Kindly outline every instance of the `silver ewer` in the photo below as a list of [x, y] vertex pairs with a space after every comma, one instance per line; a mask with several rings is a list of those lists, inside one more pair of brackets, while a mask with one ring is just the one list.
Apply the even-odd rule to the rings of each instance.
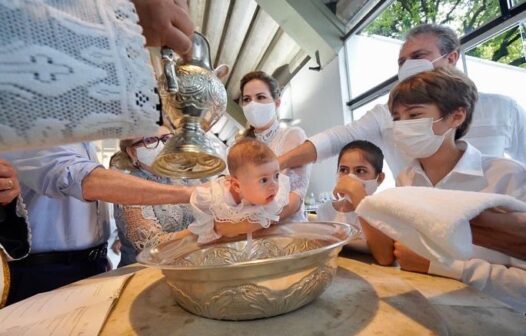
[[[336, 272], [338, 254], [342, 247], [349, 240], [358, 236], [358, 229], [347, 224], [322, 222], [278, 224], [253, 233], [253, 243], [249, 245], [244, 238], [222, 240], [203, 246], [198, 245], [194, 235], [181, 240], [170, 241], [151, 248], [144, 249], [137, 257], [138, 262], [148, 266], [161, 269], [175, 299], [180, 306], [191, 313], [209, 318], [225, 320], [247, 320], [268, 317], [283, 314], [299, 308], [309, 303], [320, 295], [330, 284]], [[253, 247], [247, 252], [247, 245]]]
[[173, 50], [162, 47], [161, 54], [162, 69], [163, 73], [158, 80], [163, 113], [167, 125], [173, 132], [173, 136], [167, 143], [152, 165], [152, 169], [159, 175], [175, 178], [201, 178], [218, 174], [225, 169], [225, 162], [217, 152], [212, 139], [204, 135], [225, 112], [227, 104], [227, 94], [223, 84], [213, 71], [211, 65], [209, 45], [205, 37], [198, 32], [194, 32], [192, 55], [187, 59], [179, 59], [175, 62]]

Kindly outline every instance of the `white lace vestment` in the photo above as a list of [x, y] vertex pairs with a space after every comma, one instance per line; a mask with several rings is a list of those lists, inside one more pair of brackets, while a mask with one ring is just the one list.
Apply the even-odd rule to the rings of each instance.
[[149, 58], [133, 4], [127, 0], [0, 0], [0, 152], [38, 146], [44, 146], [106, 138], [119, 138], [155, 133], [157, 128], [155, 122], [159, 119], [158, 98], [154, 91], [156, 84]]

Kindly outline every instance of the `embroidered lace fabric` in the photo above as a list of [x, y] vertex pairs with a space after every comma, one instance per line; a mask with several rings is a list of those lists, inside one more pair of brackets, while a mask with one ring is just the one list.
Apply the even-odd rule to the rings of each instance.
[[158, 98], [154, 91], [156, 83], [149, 58], [133, 4], [127, 0], [77, 0], [73, 1], [53, 0], [0, 0], [0, 100], [2, 105], [0, 115], [0, 151], [13, 150], [31, 147], [107, 138], [120, 138], [154, 133], [159, 115], [157, 110]]
[[[191, 209], [188, 204], [168, 204], [166, 205], [143, 206], [125, 205], [115, 205], [115, 211], [114, 215], [118, 230], [122, 231], [124, 236], [135, 249], [136, 251], [140, 251], [145, 248], [155, 246], [160, 243], [174, 238], [174, 233], [186, 229], [193, 220]], [[130, 174], [139, 177], [161, 183], [168, 184], [189, 185], [201, 182], [198, 180], [172, 180], [168, 178], [158, 177], [138, 169], [134, 169]], [[122, 242], [124, 245], [128, 242]]]
[[289, 185], [289, 181], [288, 177], [284, 175], [280, 175], [279, 180], [279, 189], [278, 193], [272, 202], [266, 205], [252, 205], [243, 200], [238, 205], [234, 200], [229, 190], [229, 181], [224, 177], [211, 181], [209, 187], [197, 187], [191, 197], [190, 202], [195, 220], [189, 227], [192, 232], [198, 236], [198, 243], [207, 243], [221, 237], [214, 229], [214, 221], [223, 222], [241, 222], [246, 220], [260, 225], [265, 228], [269, 227], [273, 221], [279, 221], [279, 214], [288, 203]]

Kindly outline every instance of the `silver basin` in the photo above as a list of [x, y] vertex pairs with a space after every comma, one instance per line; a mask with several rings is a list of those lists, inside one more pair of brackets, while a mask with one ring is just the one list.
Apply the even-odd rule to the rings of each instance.
[[233, 239], [223, 240], [207, 245], [198, 245], [194, 236], [182, 240], [167, 242], [156, 247], [143, 250], [138, 256], [137, 260], [144, 265], [161, 269], [177, 303], [189, 312], [208, 318], [227, 320], [247, 320], [268, 317], [283, 314], [302, 307], [316, 298], [329, 286], [336, 272], [338, 254], [345, 243], [357, 235], [358, 230], [346, 224], [317, 222], [281, 224], [253, 233], [252, 248], [248, 252], [246, 239]]

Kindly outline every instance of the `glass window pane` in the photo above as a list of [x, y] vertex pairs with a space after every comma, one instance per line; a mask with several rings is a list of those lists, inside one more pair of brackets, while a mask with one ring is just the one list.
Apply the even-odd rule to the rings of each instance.
[[526, 96], [524, 93], [524, 85], [518, 85], [518, 83], [526, 83], [526, 24], [524, 21], [521, 25], [515, 26], [468, 51], [466, 61], [467, 75], [475, 82], [480, 92], [495, 93], [502, 94], [514, 98], [521, 106], [526, 107]]
[[462, 1], [454, 0], [433, 0], [429, 1], [411, 0], [399, 0], [394, 2], [388, 8], [365, 29], [365, 33], [385, 36], [399, 39], [403, 39], [405, 33], [413, 27], [423, 23], [435, 23], [449, 26], [456, 31], [459, 36], [467, 34], [488, 22], [500, 16], [500, 8], [498, 0], [489, 0], [485, 1], [477, 0]]
[[511, 7], [515, 7], [524, 3], [526, 3], [526, 0], [511, 0]]
[[403, 42], [392, 38], [388, 38], [381, 36], [371, 36], [355, 35], [346, 41], [347, 55], [347, 61], [350, 85], [351, 97], [354, 98], [396, 74], [398, 70], [397, 62], [399, 50]]

